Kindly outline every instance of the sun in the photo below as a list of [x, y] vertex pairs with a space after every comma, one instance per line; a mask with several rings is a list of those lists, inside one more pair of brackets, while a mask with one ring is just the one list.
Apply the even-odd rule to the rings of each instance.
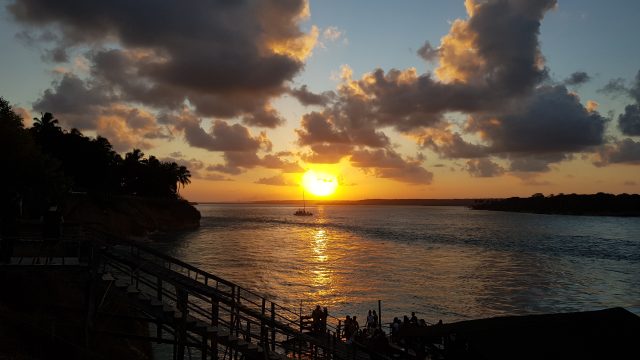
[[336, 190], [338, 186], [338, 181], [336, 176], [329, 174], [325, 173], [317, 172], [313, 170], [308, 170], [303, 176], [302, 180], [302, 184], [305, 190], [310, 193], [317, 196], [327, 196], [333, 194]]

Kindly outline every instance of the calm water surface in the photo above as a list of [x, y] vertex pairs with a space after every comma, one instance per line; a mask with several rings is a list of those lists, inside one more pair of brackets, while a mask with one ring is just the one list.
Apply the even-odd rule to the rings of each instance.
[[377, 308], [377, 300], [382, 300], [384, 321], [415, 311], [430, 323], [439, 320], [450, 321], [501, 315], [592, 310], [620, 305], [640, 315], [640, 218], [586, 217], [475, 211], [460, 207], [386, 206], [324, 206], [311, 208], [314, 217], [297, 217], [292, 215], [296, 208], [288, 206], [214, 205], [198, 205], [202, 214], [201, 227], [198, 231], [172, 236], [179, 241], [161, 243], [161, 247], [176, 257], [296, 309], [302, 300], [305, 309], [317, 304], [326, 305], [334, 317], [355, 314], [364, 318], [368, 309]]

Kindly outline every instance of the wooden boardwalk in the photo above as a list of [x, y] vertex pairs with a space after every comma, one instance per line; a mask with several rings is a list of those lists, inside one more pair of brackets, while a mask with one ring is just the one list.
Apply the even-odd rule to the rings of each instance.
[[119, 316], [105, 312], [103, 304], [108, 297], [116, 295], [141, 316], [134, 320], [149, 324], [150, 335], [119, 333], [101, 333], [99, 328], [93, 336], [107, 335], [173, 345], [173, 358], [181, 360], [196, 353], [201, 359], [243, 359], [250, 360], [319, 359], [354, 360], [385, 359], [383, 354], [371, 354], [361, 346], [345, 344], [340, 338], [339, 320], [333, 317], [322, 333], [309, 332], [308, 319], [298, 312], [280, 305], [260, 295], [140, 243], [116, 239], [96, 231], [81, 228], [66, 232], [64, 237], [55, 242], [43, 240], [34, 235], [21, 238], [22, 250], [8, 262], [0, 265], [3, 270], [38, 269], [59, 268], [76, 269], [89, 272], [88, 308], [88, 328], [98, 316]]
[[[339, 339], [339, 330], [329, 324], [322, 334], [306, 332], [302, 317], [299, 313], [279, 305], [249, 290], [148, 247], [131, 242], [121, 242], [117, 245], [105, 245], [93, 254], [91, 270], [97, 280], [107, 284], [106, 291], [119, 291], [127, 294], [130, 305], [139, 310], [155, 328], [155, 335], [148, 340], [173, 344], [174, 359], [184, 359], [186, 346], [199, 353], [202, 359], [268, 359], [272, 360], [289, 358], [308, 359], [332, 359], [369, 360], [372, 356], [356, 346], [347, 345]], [[381, 354], [375, 358], [385, 358]], [[100, 311], [98, 304], [95, 311]]]

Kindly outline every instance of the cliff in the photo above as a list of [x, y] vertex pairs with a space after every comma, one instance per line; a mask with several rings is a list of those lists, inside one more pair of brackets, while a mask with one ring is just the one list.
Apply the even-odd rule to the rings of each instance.
[[199, 228], [200, 212], [185, 200], [136, 197], [132, 196], [118, 196], [96, 197], [80, 194], [72, 194], [67, 198], [62, 207], [62, 215], [65, 222], [95, 225], [107, 232], [117, 236], [129, 238], [136, 237], [143, 237], [151, 233], [160, 231], [165, 232], [188, 230]]

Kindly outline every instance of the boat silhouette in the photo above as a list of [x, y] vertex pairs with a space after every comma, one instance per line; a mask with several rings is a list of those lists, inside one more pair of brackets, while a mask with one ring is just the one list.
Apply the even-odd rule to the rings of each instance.
[[304, 195], [304, 189], [302, 193], [303, 195], [303, 209], [299, 209], [294, 212], [294, 215], [297, 216], [312, 216], [313, 214], [313, 213], [306, 211], [306, 203]]

